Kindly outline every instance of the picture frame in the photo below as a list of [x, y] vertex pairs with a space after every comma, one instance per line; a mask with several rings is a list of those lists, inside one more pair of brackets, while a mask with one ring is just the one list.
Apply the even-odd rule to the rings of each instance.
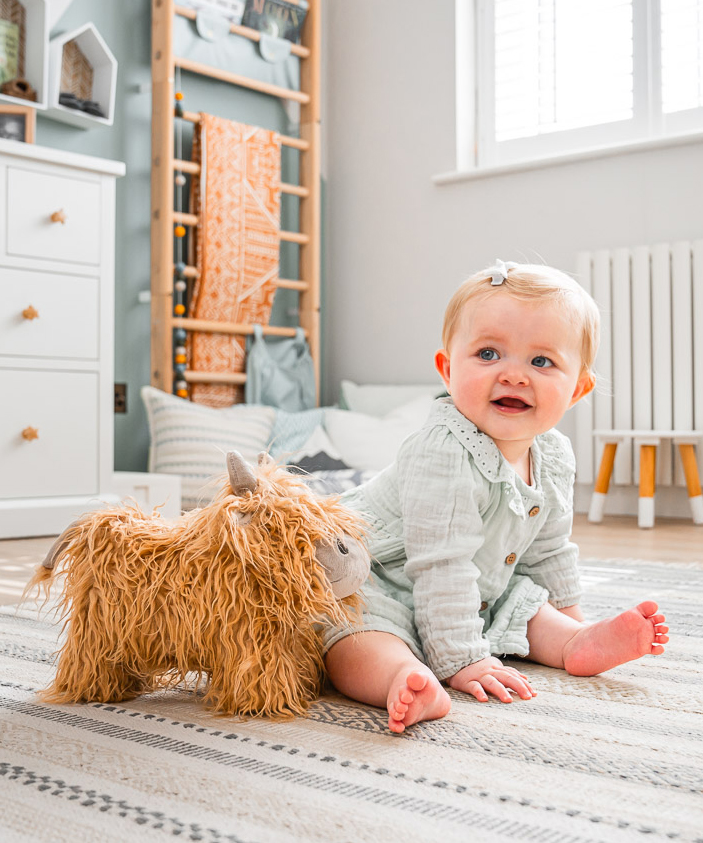
[[31, 143], [35, 143], [36, 119], [36, 109], [30, 106], [0, 103], [0, 139]]

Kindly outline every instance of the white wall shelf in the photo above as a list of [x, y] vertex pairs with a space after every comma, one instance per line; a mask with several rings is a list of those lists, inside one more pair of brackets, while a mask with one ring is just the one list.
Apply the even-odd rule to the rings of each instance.
[[21, 16], [20, 39], [24, 41], [20, 48], [21, 60], [18, 76], [27, 80], [36, 91], [36, 100], [20, 98], [0, 93], [0, 102], [31, 106], [41, 110], [47, 108], [48, 92], [48, 61], [49, 21], [48, 0], [2, 0], [2, 16], [19, 24]]
[[[113, 124], [118, 63], [93, 23], [87, 23], [77, 29], [60, 35], [51, 40], [49, 63], [49, 99], [47, 115], [54, 119], [85, 129], [102, 125], [109, 126]], [[81, 101], [90, 101], [98, 106], [103, 116], [92, 114], [79, 108], [72, 108], [59, 103], [61, 93], [73, 93]]]

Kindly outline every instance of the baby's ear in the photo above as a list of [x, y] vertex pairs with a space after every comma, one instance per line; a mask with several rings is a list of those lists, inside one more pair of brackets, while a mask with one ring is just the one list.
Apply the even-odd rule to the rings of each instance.
[[441, 349], [436, 352], [434, 360], [435, 366], [443, 381], [447, 390], [449, 389], [450, 371], [450, 360], [448, 352], [444, 349]]
[[574, 406], [579, 400], [589, 394], [594, 389], [596, 381], [595, 376], [591, 373], [583, 373], [577, 382], [571, 401], [570, 406]]

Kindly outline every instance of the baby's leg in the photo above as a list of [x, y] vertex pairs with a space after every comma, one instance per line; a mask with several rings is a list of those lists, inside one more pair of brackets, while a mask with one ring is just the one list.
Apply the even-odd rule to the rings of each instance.
[[417, 659], [406, 644], [393, 634], [375, 631], [365, 631], [350, 635], [333, 644], [326, 656], [326, 664], [329, 676], [336, 689], [353, 699], [379, 707], [387, 708], [389, 715], [389, 729], [400, 734], [408, 726], [420, 721], [444, 717], [450, 711], [451, 701], [446, 691], [428, 667]]
[[663, 645], [668, 642], [668, 627], [664, 626], [665, 616], [658, 613], [657, 603], [646, 601], [631, 609], [611, 618], [591, 624], [584, 624], [565, 615], [548, 604], [543, 605], [537, 614], [528, 623], [527, 635], [530, 646], [529, 659], [552, 667], [562, 667], [574, 675], [589, 676], [598, 674], [626, 662], [648, 654], [658, 655], [665, 651]]

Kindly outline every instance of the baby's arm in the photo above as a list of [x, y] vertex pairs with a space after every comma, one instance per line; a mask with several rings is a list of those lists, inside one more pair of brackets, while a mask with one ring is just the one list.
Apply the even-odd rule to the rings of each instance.
[[549, 602], [556, 608], [577, 620], [583, 620], [579, 604], [581, 593], [580, 575], [578, 569], [578, 548], [570, 539], [573, 516], [571, 511], [561, 512], [550, 511], [546, 521], [531, 544], [522, 555], [515, 568], [515, 573], [527, 576], [549, 592]]

